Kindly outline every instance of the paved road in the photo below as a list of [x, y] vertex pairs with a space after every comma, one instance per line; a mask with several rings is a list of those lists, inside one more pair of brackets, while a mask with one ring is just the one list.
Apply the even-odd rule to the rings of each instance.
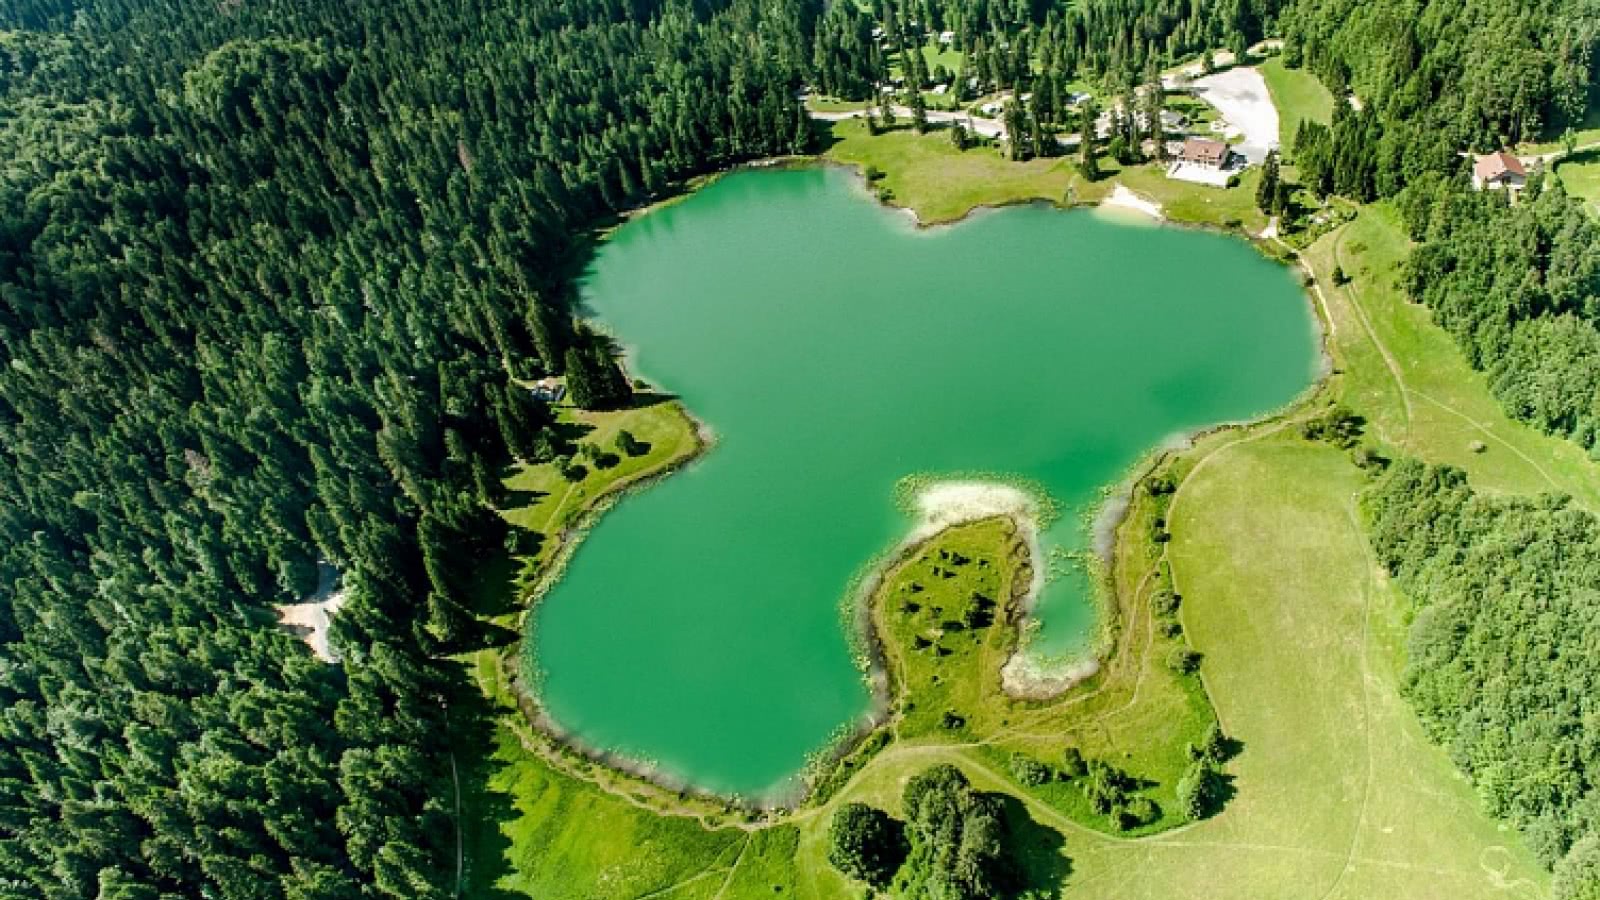
[[[1525, 165], [1548, 164], [1568, 156], [1566, 150], [1556, 150], [1549, 153], [1518, 157]], [[1572, 156], [1600, 149], [1600, 141], [1577, 146], [1573, 149]]]

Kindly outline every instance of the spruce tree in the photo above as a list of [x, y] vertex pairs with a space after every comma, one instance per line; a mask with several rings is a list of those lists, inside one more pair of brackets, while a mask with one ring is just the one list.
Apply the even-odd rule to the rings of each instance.
[[1256, 193], [1256, 204], [1261, 211], [1269, 215], [1276, 215], [1278, 211], [1278, 204], [1280, 177], [1280, 166], [1277, 151], [1270, 151], [1264, 163], [1262, 174]]

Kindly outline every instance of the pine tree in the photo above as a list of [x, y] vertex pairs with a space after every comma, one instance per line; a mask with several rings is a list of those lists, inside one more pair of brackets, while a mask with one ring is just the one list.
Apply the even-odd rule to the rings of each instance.
[[1097, 112], [1093, 101], [1086, 101], [1082, 104], [1080, 118], [1080, 174], [1089, 182], [1097, 181], [1101, 175], [1095, 148], [1095, 137]]
[[1279, 211], [1278, 205], [1280, 177], [1280, 167], [1278, 155], [1276, 150], [1269, 152], [1264, 163], [1261, 177], [1256, 194], [1256, 204], [1261, 211], [1269, 215], [1277, 215]]

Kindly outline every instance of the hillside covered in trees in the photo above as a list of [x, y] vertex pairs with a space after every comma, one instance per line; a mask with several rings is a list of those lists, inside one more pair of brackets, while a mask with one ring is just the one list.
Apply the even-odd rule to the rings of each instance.
[[[1594, 866], [1596, 834], [1600, 832], [1600, 598], [1600, 521], [1563, 498], [1492, 498], [1473, 492], [1461, 471], [1405, 460], [1385, 474], [1366, 499], [1377, 557], [1405, 590], [1416, 612], [1409, 633], [1405, 690], [1427, 730], [1471, 777], [1488, 812], [1515, 823], [1541, 858], [1557, 867], [1558, 881], [1582, 865]], [[1586, 898], [1573, 875], [1571, 898]]]
[[[21, 898], [450, 896], [455, 872], [447, 699], [456, 686], [435, 657], [465, 637], [462, 603], [477, 561], [501, 545], [505, 528], [493, 511], [505, 462], [553, 453], [548, 413], [515, 380], [574, 366], [594, 403], [618, 400], [605, 340], [571, 325], [566, 274], [583, 225], [661, 189], [666, 180], [752, 156], [803, 149], [808, 138], [796, 100], [812, 11], [803, 4], [734, 2], [714, 8], [536, 0], [208, 3], [173, 0], [17, 0], [0, 6], [0, 607], [0, 894]], [[301, 599], [317, 588], [319, 565], [336, 568], [348, 598], [335, 626], [342, 666], [325, 666], [276, 626], [272, 605]]]
[[1556, 182], [1537, 179], [1516, 205], [1508, 207], [1503, 195], [1465, 191], [1461, 185], [1434, 178], [1415, 183], [1401, 198], [1400, 207], [1412, 237], [1422, 243], [1407, 263], [1407, 289], [1413, 299], [1433, 309], [1437, 321], [1454, 336], [1473, 366], [1487, 372], [1492, 389], [1510, 414], [1548, 432], [1572, 439], [1593, 453], [1600, 448], [1600, 225]]
[[1337, 99], [1332, 129], [1311, 123], [1296, 140], [1295, 155], [1309, 166], [1305, 183], [1325, 194], [1336, 192], [1363, 201], [1392, 196], [1426, 173], [1451, 174], [1462, 170], [1461, 150], [1488, 152], [1510, 144], [1558, 133], [1583, 121], [1593, 80], [1595, 43], [1600, 36], [1600, 5], [1593, 0], [1406, 0], [1376, 3], [1359, 0], [1290, 0], [1281, 12], [1285, 63], [1315, 71]]

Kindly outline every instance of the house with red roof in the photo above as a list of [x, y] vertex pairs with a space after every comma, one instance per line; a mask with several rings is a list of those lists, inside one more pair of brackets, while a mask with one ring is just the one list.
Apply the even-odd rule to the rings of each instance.
[[1476, 190], [1498, 190], [1502, 189], [1519, 190], [1526, 186], [1527, 178], [1526, 168], [1520, 159], [1503, 151], [1476, 158], [1473, 171], [1473, 185]]

